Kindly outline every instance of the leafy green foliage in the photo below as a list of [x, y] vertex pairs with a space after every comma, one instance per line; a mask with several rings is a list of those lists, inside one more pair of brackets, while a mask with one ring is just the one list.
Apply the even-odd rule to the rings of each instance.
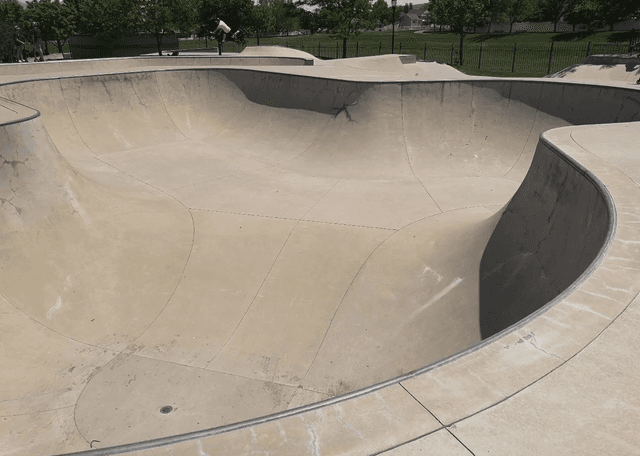
[[537, 5], [533, 0], [504, 0], [504, 13], [510, 25], [510, 35], [513, 31], [513, 23], [524, 21], [534, 12]]
[[62, 47], [69, 36], [73, 35], [76, 19], [76, 12], [70, 5], [52, 0], [36, 0], [27, 3], [27, 8], [24, 15], [26, 22], [30, 24], [36, 22], [41, 30], [44, 41], [55, 40], [59, 51], [62, 52]]
[[77, 0], [74, 5], [77, 12], [76, 32], [81, 35], [86, 35], [102, 37], [106, 39], [114, 39], [118, 37], [136, 34], [141, 28], [142, 19], [141, 10], [138, 0]]
[[0, 1], [0, 62], [11, 62], [15, 60], [16, 56], [15, 40], [16, 36], [16, 26], [24, 25], [24, 13], [23, 9], [16, 0]]
[[272, 8], [266, 2], [257, 5], [253, 8], [251, 18], [251, 27], [257, 38], [257, 45], [260, 45], [260, 38], [265, 35], [275, 32], [275, 19]]
[[371, 14], [373, 19], [377, 21], [381, 25], [386, 25], [391, 23], [393, 19], [392, 16], [392, 8], [390, 8], [385, 0], [377, 0], [372, 6], [372, 10]]
[[434, 23], [443, 24], [450, 26], [453, 33], [459, 35], [459, 61], [461, 66], [464, 62], [464, 49], [463, 44], [464, 38], [468, 31], [474, 27], [484, 25], [488, 14], [485, 3], [480, 0], [432, 0], [429, 7]]
[[321, 23], [338, 38], [342, 39], [343, 43], [343, 57], [346, 57], [347, 42], [350, 37], [358, 35], [363, 29], [374, 29], [376, 20], [371, 15], [372, 7], [371, 0], [306, 0], [306, 4], [313, 7], [319, 7], [319, 15]]

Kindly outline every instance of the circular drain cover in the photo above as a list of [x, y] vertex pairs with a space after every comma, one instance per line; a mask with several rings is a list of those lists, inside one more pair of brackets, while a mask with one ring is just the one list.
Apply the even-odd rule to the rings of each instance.
[[160, 413], [165, 414], [166, 414], [170, 413], [173, 409], [173, 407], [168, 405], [166, 406], [161, 407], [160, 412]]

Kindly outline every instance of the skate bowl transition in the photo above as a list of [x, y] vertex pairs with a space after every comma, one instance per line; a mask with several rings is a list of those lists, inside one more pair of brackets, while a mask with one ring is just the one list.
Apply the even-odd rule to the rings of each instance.
[[623, 454], [638, 443], [638, 393], [631, 394], [638, 372], [632, 349], [640, 315], [632, 304], [640, 288], [640, 211], [637, 186], [640, 91], [634, 88], [528, 79], [465, 78], [429, 80], [423, 63], [417, 78], [399, 77], [336, 64], [336, 77], [314, 75], [315, 65], [238, 67], [192, 63], [163, 68], [159, 57], [154, 68], [84, 67], [80, 76], [68, 65], [63, 73], [17, 77], [0, 85], [0, 299], [2, 338], [0, 385], [0, 454], [379, 454], [417, 454], [421, 450], [445, 454], [553, 454], [559, 443], [563, 454]]

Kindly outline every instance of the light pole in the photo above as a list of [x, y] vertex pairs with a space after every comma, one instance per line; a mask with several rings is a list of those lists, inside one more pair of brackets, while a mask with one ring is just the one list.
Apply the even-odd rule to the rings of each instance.
[[392, 25], [392, 54], [394, 54], [394, 47], [395, 29], [395, 13], [397, 4], [397, 0], [391, 0], [393, 14]]

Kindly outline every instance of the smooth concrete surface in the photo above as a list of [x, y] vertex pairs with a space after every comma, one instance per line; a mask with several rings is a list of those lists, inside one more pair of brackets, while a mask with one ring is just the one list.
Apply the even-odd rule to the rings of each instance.
[[[8, 71], [1, 89], [0, 190], [2, 349], [0, 379], [0, 454], [174, 454], [606, 454], [635, 454], [640, 403], [636, 388], [638, 261], [637, 145], [640, 90], [538, 80], [467, 78], [443, 65], [408, 63], [386, 57], [298, 67], [203, 67], [199, 64], [138, 67], [128, 59], [78, 63], [87, 67], [22, 75]], [[482, 342], [484, 314], [495, 320], [490, 338]], [[508, 327], [531, 310], [535, 314]]]
[[607, 85], [632, 86], [638, 86], [640, 83], [640, 55], [595, 55], [587, 57], [583, 62], [567, 68], [551, 75], [546, 76], [552, 78], [561, 78], [568, 81], [599, 83]]

